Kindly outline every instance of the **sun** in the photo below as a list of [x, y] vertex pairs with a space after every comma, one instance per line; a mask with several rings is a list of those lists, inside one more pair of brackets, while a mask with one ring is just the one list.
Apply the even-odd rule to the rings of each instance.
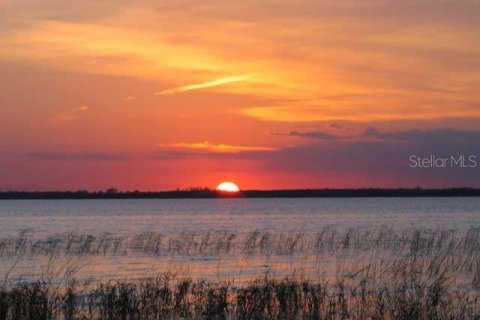
[[235, 183], [228, 181], [226, 181], [219, 184], [216, 189], [217, 191], [228, 192], [239, 192], [240, 189], [239, 188]]

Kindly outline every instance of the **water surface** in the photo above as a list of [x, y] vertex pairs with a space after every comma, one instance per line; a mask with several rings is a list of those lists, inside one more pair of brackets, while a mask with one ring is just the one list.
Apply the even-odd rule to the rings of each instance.
[[438, 227], [463, 229], [480, 223], [480, 198], [458, 197], [454, 198], [307, 198], [255, 199], [202, 199], [78, 200], [0, 200], [0, 237], [14, 234], [22, 230], [26, 230], [39, 234], [61, 233], [73, 230], [94, 233], [106, 232], [122, 234], [149, 232], [174, 233], [188, 231], [226, 230], [235, 231], [267, 230], [278, 231], [313, 232], [326, 225], [338, 227], [363, 226], [374, 227], [390, 225], [400, 228], [404, 228], [412, 226], [430, 228]]
[[[337, 250], [331, 253], [316, 249], [318, 239], [333, 235], [340, 246], [349, 229], [368, 230], [352, 234], [355, 242], [366, 238], [371, 242], [390, 233], [397, 233], [400, 238], [405, 230], [428, 230], [421, 237], [430, 237], [432, 229], [457, 233], [460, 237], [473, 227], [480, 227], [480, 198], [459, 197], [455, 198], [321, 198], [233, 199], [51, 200], [0, 200], [0, 278], [7, 277], [16, 281], [48, 278], [61, 279], [72, 275], [81, 279], [98, 279], [141, 278], [171, 271], [181, 271], [198, 278], [247, 279], [260, 275], [286, 275], [293, 272], [305, 272], [310, 276], [329, 272], [333, 274], [338, 267], [370, 262], [387, 257], [397, 258], [397, 252], [390, 248], [384, 252], [374, 249], [365, 251]], [[444, 237], [438, 232], [431, 237], [437, 239]], [[332, 235], [324, 230], [339, 230]], [[407, 233], [406, 240], [412, 239], [412, 233]]]

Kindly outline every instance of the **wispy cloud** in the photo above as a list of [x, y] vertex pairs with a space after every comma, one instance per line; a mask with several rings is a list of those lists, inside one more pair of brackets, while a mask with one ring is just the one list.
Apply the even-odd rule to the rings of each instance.
[[73, 161], [77, 160], [86, 161], [117, 161], [126, 160], [129, 158], [124, 155], [113, 153], [103, 153], [99, 152], [85, 153], [78, 153], [56, 152], [44, 152], [34, 152], [23, 154], [24, 157], [33, 158], [44, 160], [67, 161]]
[[329, 126], [330, 128], [341, 129], [343, 128], [343, 125], [336, 123], [331, 123]]
[[414, 110], [413, 105], [407, 108], [403, 111], [395, 111], [393, 107], [389, 108], [382, 106], [365, 105], [365, 109], [361, 109], [357, 106], [342, 104], [328, 106], [319, 101], [311, 101], [310, 103], [267, 106], [246, 108], [241, 111], [244, 115], [263, 121], [274, 122], [301, 122], [308, 123], [343, 120], [344, 121], [368, 122], [377, 121], [406, 120], [425, 120], [438, 121], [447, 118], [465, 118], [480, 117], [480, 111], [469, 107], [465, 107], [454, 109], [443, 107]]
[[289, 136], [305, 138], [323, 140], [334, 140], [341, 139], [342, 137], [323, 132], [317, 131], [299, 132], [301, 131], [291, 131], [286, 133], [278, 132], [273, 132], [272, 135], [283, 136]]
[[90, 109], [90, 106], [86, 105], [82, 105], [82, 106], [75, 108], [74, 108], [67, 112], [57, 114], [53, 119], [53, 121], [58, 122], [69, 122], [78, 120], [80, 117], [80, 113], [82, 113]]
[[250, 146], [245, 146], [222, 144], [216, 144], [208, 142], [195, 142], [193, 143], [184, 143], [162, 144], [159, 145], [160, 148], [171, 151], [183, 151], [212, 153], [227, 154], [231, 154], [243, 152], [254, 151], [273, 151], [277, 149], [272, 147]]
[[444, 128], [432, 130], [421, 130], [417, 129], [404, 131], [395, 131], [383, 132], [374, 127], [371, 127], [366, 129], [364, 133], [361, 137], [371, 138], [380, 140], [401, 141], [405, 142], [416, 143], [419, 141], [429, 141], [432, 143], [437, 142], [448, 141], [452, 143], [456, 142], [460, 144], [465, 143], [468, 141], [476, 140], [480, 141], [480, 131], [459, 130], [452, 128]]
[[230, 77], [221, 78], [216, 80], [200, 83], [182, 86], [177, 87], [168, 89], [161, 91], [155, 93], [155, 95], [161, 96], [162, 95], [170, 95], [190, 91], [206, 89], [214, 87], [221, 86], [233, 83], [247, 80], [250, 76], [234, 76]]
[[374, 127], [368, 127], [363, 131], [356, 134], [348, 135], [336, 135], [320, 131], [302, 131], [274, 132], [270, 134], [278, 136], [296, 137], [304, 139], [339, 142], [373, 142], [378, 141], [418, 143], [420, 141], [428, 141], [432, 142], [445, 141], [456, 142], [468, 141], [478, 139], [480, 142], [480, 131], [476, 131], [460, 130], [452, 128], [444, 128], [432, 130], [422, 130], [418, 129], [401, 131], [381, 131]]

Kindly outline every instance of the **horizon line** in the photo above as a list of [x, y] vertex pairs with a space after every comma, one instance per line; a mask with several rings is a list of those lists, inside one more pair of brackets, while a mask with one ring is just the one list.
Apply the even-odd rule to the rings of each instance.
[[0, 191], [0, 200], [66, 199], [182, 199], [203, 199], [226, 198], [342, 198], [385, 197], [480, 197], [480, 188], [463, 187], [451, 188], [436, 188], [428, 189], [417, 187], [415, 188], [368, 188], [346, 189], [333, 189], [329, 188], [317, 189], [290, 189], [268, 190], [241, 190], [237, 192], [214, 190], [208, 188], [162, 191], [121, 191], [113, 188], [105, 190], [91, 192], [86, 190], [68, 191]]

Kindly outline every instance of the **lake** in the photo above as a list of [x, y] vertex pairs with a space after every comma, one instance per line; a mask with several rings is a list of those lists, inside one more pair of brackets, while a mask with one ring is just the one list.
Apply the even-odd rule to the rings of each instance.
[[[448, 237], [459, 240], [472, 228], [480, 228], [480, 198], [323, 198], [239, 199], [208, 199], [88, 200], [24, 200], [0, 201], [0, 276], [13, 281], [29, 281], [48, 276], [59, 281], [68, 276], [106, 280], [123, 278], [136, 279], [172, 271], [196, 278], [235, 279], [239, 281], [260, 275], [284, 275], [301, 272], [307, 275], [332, 274], [338, 271], [338, 264], [349, 264], [352, 259], [357, 259], [367, 252], [375, 255], [361, 261], [367, 264], [381, 256], [397, 254], [395, 245], [412, 241], [419, 231], [422, 238], [436, 240], [448, 233]], [[377, 249], [382, 238], [382, 253]]]
[[379, 227], [385, 225], [394, 226], [398, 228], [414, 227], [435, 228], [452, 228], [465, 229], [472, 225], [480, 225], [480, 198], [311, 198], [249, 199], [194, 199], [96, 200], [0, 200], [0, 237], [9, 236], [24, 230], [31, 232], [39, 236], [74, 231], [96, 233], [108, 232], [121, 235], [143, 232], [177, 233], [176, 232], [221, 230], [236, 231], [268, 230], [276, 231], [313, 232], [324, 226], [347, 227]]

